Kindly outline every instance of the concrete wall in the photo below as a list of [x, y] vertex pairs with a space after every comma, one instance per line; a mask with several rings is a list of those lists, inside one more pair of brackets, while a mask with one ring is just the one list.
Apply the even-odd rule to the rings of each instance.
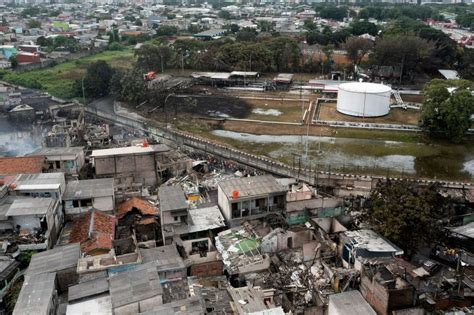
[[12, 217], [14, 227], [16, 228], [17, 225], [21, 225], [21, 229], [28, 229], [32, 233], [34, 229], [38, 229], [41, 227], [40, 222], [40, 218], [34, 215], [30, 215], [26, 216], [16, 216]]
[[409, 287], [398, 289], [388, 289], [375, 280], [371, 281], [364, 273], [361, 278], [361, 282], [360, 291], [369, 304], [374, 308], [378, 315], [390, 315], [392, 310], [397, 310], [413, 306], [415, 301], [414, 299], [415, 295], [414, 288]]
[[123, 156], [101, 157], [94, 157], [95, 172], [98, 177], [113, 176], [120, 179], [120, 183], [129, 185], [133, 182], [153, 186], [157, 184], [157, 176], [155, 164], [155, 153], [148, 154], [142, 154], [136, 155], [132, 154]]
[[92, 202], [93, 204], [94, 209], [96, 209], [102, 211], [113, 211], [114, 209], [114, 197], [112, 196], [108, 196], [104, 197], [101, 197], [93, 198]]

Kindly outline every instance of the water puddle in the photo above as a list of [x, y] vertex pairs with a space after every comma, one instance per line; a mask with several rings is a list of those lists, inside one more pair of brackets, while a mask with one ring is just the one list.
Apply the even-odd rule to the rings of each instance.
[[274, 145], [266, 155], [290, 163], [299, 163], [300, 158], [303, 164], [315, 165], [321, 169], [342, 170], [349, 172], [365, 172], [375, 174], [407, 174], [430, 178], [471, 180], [474, 176], [474, 146], [468, 145], [430, 145], [422, 143], [417, 143], [377, 140], [327, 137], [288, 135], [258, 135], [222, 130], [215, 130], [211, 133], [217, 136], [250, 143], [273, 144], [281, 144], [276, 147]]
[[252, 113], [260, 115], [273, 116], [279, 116], [283, 114], [282, 112], [276, 109], [268, 109], [256, 108], [252, 110]]

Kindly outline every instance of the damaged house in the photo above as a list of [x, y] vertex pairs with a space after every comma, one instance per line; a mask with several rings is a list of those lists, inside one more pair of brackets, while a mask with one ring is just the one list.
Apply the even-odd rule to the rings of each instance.
[[180, 155], [162, 143], [158, 145], [134, 146], [129, 147], [94, 150], [91, 155], [95, 171], [95, 175], [99, 178], [104, 177], [113, 177], [118, 188], [125, 189], [135, 184], [140, 184], [144, 186], [155, 186], [172, 176], [175, 176], [190, 170], [192, 166], [192, 162], [188, 157]]
[[56, 242], [63, 223], [63, 217], [59, 201], [52, 198], [20, 198], [13, 201], [5, 215], [11, 220], [13, 226], [17, 233], [17, 242], [20, 250], [39, 250], [52, 248]]
[[130, 199], [121, 203], [117, 208], [118, 230], [118, 235], [128, 235], [131, 228], [134, 229], [136, 236], [138, 242], [147, 242], [152, 241], [151, 247], [156, 247], [156, 242], [160, 243], [162, 242], [159, 223], [158, 212], [155, 206], [149, 202], [136, 197]]
[[218, 261], [217, 252], [213, 240], [216, 234], [225, 227], [225, 221], [218, 207], [212, 206], [200, 208], [190, 209], [184, 192], [180, 186], [162, 186], [159, 190], [160, 209], [163, 238], [166, 244], [175, 243], [187, 266], [191, 266], [190, 274], [196, 275], [201, 274], [214, 275], [221, 274], [222, 270], [222, 264]]
[[286, 206], [286, 198], [287, 188], [279, 183], [273, 176], [269, 175], [262, 176], [244, 177], [225, 180], [218, 183], [218, 204], [229, 226], [234, 227], [239, 225], [245, 220], [250, 220], [260, 218], [272, 213], [277, 213], [282, 214]]
[[342, 259], [343, 266], [347, 268], [354, 268], [358, 270], [362, 270], [362, 266], [366, 261], [375, 260], [391, 259], [394, 257], [403, 255], [403, 250], [375, 232], [371, 230], [357, 230], [353, 231], [347, 231], [340, 234], [340, 241], [338, 251]]
[[115, 232], [116, 220], [115, 216], [109, 215], [91, 208], [88, 213], [78, 218], [74, 221], [70, 235], [70, 243], [80, 243], [81, 253], [90, 256], [100, 255], [109, 253], [113, 247], [113, 243], [115, 236]]
[[361, 279], [360, 290], [362, 294], [367, 301], [379, 315], [390, 315], [394, 311], [412, 307], [416, 304], [416, 297], [415, 288], [404, 279], [402, 277], [392, 273], [389, 269], [382, 265], [372, 266], [368, 265], [363, 268], [361, 275]]
[[45, 160], [46, 166], [46, 172], [59, 172], [64, 173], [67, 175], [78, 176], [80, 171], [85, 164], [84, 147], [47, 147], [35, 151], [29, 155], [38, 156], [43, 156]]

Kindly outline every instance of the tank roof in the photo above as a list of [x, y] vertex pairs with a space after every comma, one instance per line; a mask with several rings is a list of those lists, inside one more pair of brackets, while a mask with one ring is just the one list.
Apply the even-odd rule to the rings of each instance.
[[384, 93], [389, 92], [392, 90], [390, 86], [382, 84], [363, 82], [351, 82], [349, 83], [344, 83], [339, 85], [339, 89], [342, 90], [350, 92], [369, 93]]

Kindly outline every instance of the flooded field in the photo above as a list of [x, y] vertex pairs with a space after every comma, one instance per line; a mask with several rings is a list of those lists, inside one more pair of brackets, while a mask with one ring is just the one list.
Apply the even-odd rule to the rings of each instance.
[[[447, 145], [377, 140], [340, 138], [328, 137], [283, 135], [279, 136], [269, 135], [256, 135], [245, 133], [241, 133], [224, 130], [215, 130], [211, 133], [224, 141], [229, 140], [241, 149], [246, 148], [250, 151], [258, 154], [267, 151], [266, 155], [289, 164], [295, 163], [310, 164], [322, 170], [337, 170], [346, 172], [363, 173], [394, 176], [395, 175], [413, 176], [453, 180], [464, 180], [469, 181], [474, 178], [474, 144]], [[308, 156], [305, 155], [307, 147]]]

